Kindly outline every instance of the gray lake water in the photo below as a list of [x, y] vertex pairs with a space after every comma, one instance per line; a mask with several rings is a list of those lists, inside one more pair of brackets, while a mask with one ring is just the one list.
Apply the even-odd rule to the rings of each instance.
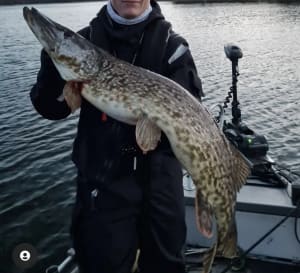
[[[75, 169], [70, 158], [72, 143], [76, 130], [78, 114], [73, 115], [65, 120], [52, 122], [41, 118], [32, 107], [29, 97], [29, 91], [35, 80], [39, 65], [40, 45], [29, 30], [22, 17], [22, 6], [0, 6], [0, 240], [0, 273], [30, 272], [41, 273], [50, 265], [60, 262], [70, 245], [69, 236], [70, 213], [74, 199], [75, 189], [74, 185]], [[201, 78], [206, 96], [204, 104], [210, 107], [215, 104], [223, 102], [231, 83], [231, 64], [223, 52], [223, 45], [232, 41], [242, 48], [244, 56], [240, 61], [239, 98], [242, 109], [242, 118], [249, 126], [268, 138], [271, 158], [299, 173], [300, 166], [300, 5], [270, 4], [265, 3], [237, 4], [209, 4], [175, 5], [170, 2], [162, 2], [161, 6], [166, 16], [173, 24], [174, 29], [188, 40]], [[43, 12], [53, 19], [75, 30], [82, 28], [93, 18], [104, 2], [35, 5]], [[11, 258], [12, 249], [19, 243], [30, 243], [38, 249], [39, 259], [34, 268], [22, 270], [14, 265]]]

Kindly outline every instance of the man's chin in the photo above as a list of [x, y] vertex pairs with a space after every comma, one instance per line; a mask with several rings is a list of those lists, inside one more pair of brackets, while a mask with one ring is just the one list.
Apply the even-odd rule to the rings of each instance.
[[142, 14], [142, 11], [138, 8], [133, 6], [131, 7], [125, 7], [127, 8], [123, 10], [122, 18], [123, 17], [127, 19], [133, 19], [137, 17]]

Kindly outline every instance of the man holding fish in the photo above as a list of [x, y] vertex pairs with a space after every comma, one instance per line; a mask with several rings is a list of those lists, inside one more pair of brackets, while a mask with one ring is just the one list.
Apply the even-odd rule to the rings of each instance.
[[[80, 113], [77, 135], [74, 144], [72, 158], [78, 170], [76, 201], [71, 230], [76, 256], [81, 272], [86, 273], [130, 273], [138, 249], [140, 249], [139, 263], [139, 273], [184, 273], [183, 249], [186, 235], [181, 165], [173, 153], [169, 142], [165, 134], [159, 135], [157, 147], [150, 151], [144, 152], [136, 142], [135, 127], [121, 122], [99, 110], [80, 95], [86, 82], [63, 80], [47, 53], [43, 49], [41, 57], [41, 66], [36, 83], [33, 87], [30, 94], [34, 107], [43, 117], [53, 120], [63, 119], [80, 107]], [[170, 23], [165, 20], [157, 2], [148, 0], [110, 0], [90, 23], [89, 27], [82, 29], [79, 33], [94, 44], [118, 58], [137, 66], [142, 67], [171, 79], [182, 86], [198, 99], [202, 96], [202, 87], [186, 40], [173, 31]], [[107, 75], [106, 80], [110, 80]]]

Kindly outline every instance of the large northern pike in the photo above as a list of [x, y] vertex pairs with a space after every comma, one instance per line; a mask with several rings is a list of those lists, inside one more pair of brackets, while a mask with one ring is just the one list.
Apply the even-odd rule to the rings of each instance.
[[154, 150], [159, 140], [161, 131], [165, 133], [176, 156], [191, 176], [196, 187], [196, 213], [198, 229], [207, 237], [211, 237], [213, 232], [213, 215], [215, 216], [217, 229], [217, 240], [205, 256], [203, 264], [203, 273], [209, 273], [216, 253], [229, 258], [237, 256], [237, 236], [234, 215], [237, 192], [244, 183], [249, 173], [249, 168], [247, 163], [235, 148], [229, 143], [204, 106], [187, 91], [179, 85], [167, 78], [117, 59], [74, 32], [56, 23], [33, 8], [31, 9], [24, 7], [24, 19], [53, 61], [62, 78], [68, 81], [84, 82], [81, 93], [84, 98], [99, 109], [117, 120], [136, 126], [136, 134], [137, 142], [143, 151]]

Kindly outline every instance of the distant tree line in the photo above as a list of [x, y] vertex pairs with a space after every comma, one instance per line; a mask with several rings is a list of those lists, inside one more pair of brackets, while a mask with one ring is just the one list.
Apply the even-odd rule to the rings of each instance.
[[25, 4], [29, 4], [46, 3], [54, 3], [71, 2], [87, 2], [92, 0], [0, 0], [0, 5], [8, 5]]

